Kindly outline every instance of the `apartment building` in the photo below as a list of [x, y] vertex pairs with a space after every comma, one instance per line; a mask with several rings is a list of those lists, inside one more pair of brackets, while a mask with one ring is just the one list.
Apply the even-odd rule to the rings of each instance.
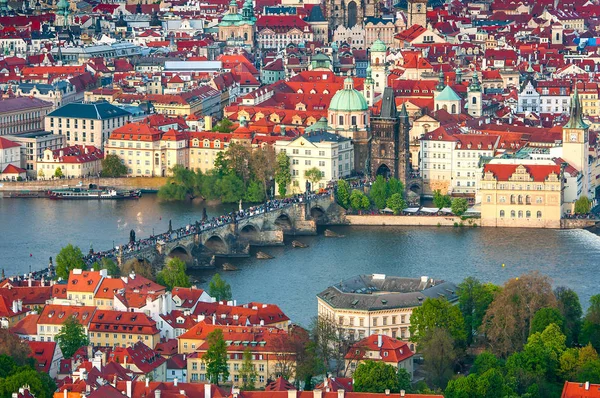
[[44, 129], [44, 119], [53, 108], [53, 104], [49, 102], [40, 99], [26, 96], [28, 97], [12, 97], [0, 99], [0, 136], [11, 134], [19, 134], [39, 131]]
[[97, 346], [116, 347], [126, 347], [131, 346], [139, 342], [143, 342], [147, 346], [154, 347], [160, 340], [160, 332], [156, 325], [156, 322], [144, 313], [132, 312], [134, 313], [110, 310], [97, 310], [90, 321], [88, 335], [91, 345]]
[[63, 106], [49, 113], [45, 119], [45, 130], [58, 135], [65, 135], [66, 145], [92, 145], [102, 150], [107, 139], [110, 133], [129, 122], [133, 115], [125, 110], [105, 102], [96, 102], [94, 103], [71, 103]]

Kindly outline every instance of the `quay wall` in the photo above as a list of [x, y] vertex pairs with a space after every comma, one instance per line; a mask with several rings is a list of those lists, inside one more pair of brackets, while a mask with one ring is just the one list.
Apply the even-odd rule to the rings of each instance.
[[[465, 226], [469, 226], [468, 220], [462, 221], [460, 217], [450, 216], [404, 216], [382, 215], [346, 215], [345, 217], [349, 225], [354, 226], [439, 226], [454, 226], [454, 223], [463, 223]], [[474, 219], [473, 222], [479, 225], [479, 219]]]
[[0, 192], [35, 191], [43, 192], [52, 189], [64, 188], [65, 186], [74, 187], [81, 181], [84, 187], [94, 184], [102, 186], [107, 186], [122, 189], [138, 189], [156, 191], [167, 182], [167, 177], [134, 177], [112, 178], [96, 178], [65, 179], [24, 181], [20, 182], [16, 181], [6, 182], [0, 181]]
[[582, 229], [586, 228], [595, 227], [598, 220], [590, 219], [561, 219], [561, 229]]

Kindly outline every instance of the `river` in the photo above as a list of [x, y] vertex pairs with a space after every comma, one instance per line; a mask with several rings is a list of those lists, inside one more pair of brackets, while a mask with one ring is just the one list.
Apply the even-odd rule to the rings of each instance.
[[[316, 313], [316, 294], [331, 284], [353, 275], [363, 273], [377, 273], [413, 277], [427, 276], [459, 282], [466, 276], [475, 276], [481, 280], [500, 284], [523, 273], [537, 270], [551, 277], [555, 284], [573, 288], [579, 295], [585, 308], [591, 295], [599, 293], [600, 275], [597, 268], [600, 263], [600, 236], [585, 230], [552, 230], [410, 227], [333, 227], [335, 231], [346, 236], [342, 238], [326, 238], [322, 235], [296, 238], [310, 245], [305, 249], [295, 249], [288, 245], [261, 249], [276, 257], [270, 261], [252, 258], [229, 260], [239, 267], [239, 271], [221, 273], [231, 285], [234, 297], [239, 303], [251, 300], [278, 304], [293, 321], [306, 325]], [[160, 203], [154, 195], [146, 195], [138, 201], [53, 201], [45, 199], [0, 199], [0, 266], [9, 275], [27, 273], [30, 267], [35, 270], [47, 265], [49, 256], [55, 257], [62, 246], [72, 242], [86, 252], [91, 245], [96, 249], [105, 249], [128, 240], [130, 229], [134, 229], [138, 237], [148, 236], [153, 232], [166, 231], [170, 219], [175, 228], [201, 218], [203, 203]], [[233, 210], [236, 206], [206, 206], [209, 217]], [[193, 275], [204, 288], [214, 271], [195, 271]]]

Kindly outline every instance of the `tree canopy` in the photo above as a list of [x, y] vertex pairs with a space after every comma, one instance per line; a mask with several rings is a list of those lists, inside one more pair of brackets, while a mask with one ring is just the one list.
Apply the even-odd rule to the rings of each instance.
[[421, 306], [415, 308], [411, 316], [411, 323], [409, 328], [412, 341], [419, 344], [424, 337], [431, 331], [437, 328], [446, 330], [454, 341], [459, 344], [466, 341], [466, 337], [463, 316], [459, 308], [453, 305], [443, 297], [438, 298], [427, 298]]
[[582, 196], [576, 200], [574, 210], [575, 214], [587, 214], [590, 212], [592, 203], [591, 200], [586, 196], [584, 195]]
[[102, 162], [102, 169], [101, 173], [102, 177], [121, 177], [126, 175], [128, 171], [127, 167], [116, 154], [106, 154]]
[[388, 198], [386, 203], [388, 208], [390, 208], [396, 216], [397, 215], [402, 211], [408, 206], [402, 197], [402, 194], [398, 193], [394, 193]]
[[224, 280], [223, 280], [218, 272], [212, 278], [209, 284], [209, 290], [208, 294], [212, 297], [219, 301], [230, 301], [232, 298], [231, 286]]
[[64, 357], [67, 358], [71, 358], [78, 349], [89, 344], [89, 340], [86, 332], [83, 326], [79, 323], [77, 319], [69, 316], [63, 323], [60, 332], [54, 337], [60, 347]]
[[387, 390], [394, 391], [394, 392], [399, 391], [399, 381], [396, 368], [382, 361], [374, 361], [368, 360], [360, 363], [353, 374], [354, 385], [353, 387], [355, 392], [383, 393]]
[[291, 182], [290, 160], [286, 152], [281, 151], [276, 157], [275, 178], [278, 188], [278, 192], [281, 197], [286, 197], [287, 189]]
[[345, 209], [348, 209], [350, 206], [350, 201], [351, 189], [349, 183], [345, 180], [340, 180], [337, 185], [336, 196], [338, 204]]
[[452, 213], [458, 216], [462, 216], [468, 209], [468, 203], [466, 199], [464, 198], [453, 198], [451, 202], [451, 207]]
[[219, 381], [226, 381], [229, 376], [229, 369], [227, 363], [227, 347], [223, 337], [223, 333], [221, 329], [215, 329], [207, 335], [208, 348], [202, 359], [206, 362], [206, 370], [208, 379], [213, 383], [219, 385]]
[[184, 261], [178, 258], [171, 258], [162, 270], [157, 273], [156, 280], [158, 284], [165, 286], [168, 290], [172, 290], [175, 287], [190, 287], [191, 285], [189, 277], [186, 273], [186, 269], [187, 267]]
[[459, 300], [458, 305], [463, 315], [464, 320], [467, 344], [471, 344], [473, 339], [482, 323], [487, 310], [499, 288], [492, 284], [483, 284], [477, 279], [473, 277], [467, 277], [463, 282], [459, 284], [457, 293]]
[[64, 279], [68, 279], [70, 271], [74, 269], [81, 269], [85, 270], [87, 267], [83, 259], [83, 255], [80, 248], [71, 244], [66, 245], [68, 246], [63, 247], [56, 257], [56, 269], [55, 271], [57, 276]]
[[371, 205], [369, 198], [365, 195], [363, 191], [357, 189], [352, 192], [350, 196], [350, 204], [352, 209], [357, 210], [368, 210]]
[[433, 194], [433, 202], [436, 208], [440, 209], [442, 208], [446, 208], [451, 206], [452, 201], [449, 195], [443, 195], [440, 190], [435, 190]]

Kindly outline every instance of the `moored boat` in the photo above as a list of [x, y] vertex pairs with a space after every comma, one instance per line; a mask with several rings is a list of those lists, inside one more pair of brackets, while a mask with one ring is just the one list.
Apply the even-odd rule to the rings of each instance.
[[58, 189], [49, 191], [49, 198], [53, 199], [68, 200], [109, 200], [132, 199], [137, 199], [141, 197], [141, 190], [118, 190], [110, 188], [102, 189], [65, 188], [67, 189]]

